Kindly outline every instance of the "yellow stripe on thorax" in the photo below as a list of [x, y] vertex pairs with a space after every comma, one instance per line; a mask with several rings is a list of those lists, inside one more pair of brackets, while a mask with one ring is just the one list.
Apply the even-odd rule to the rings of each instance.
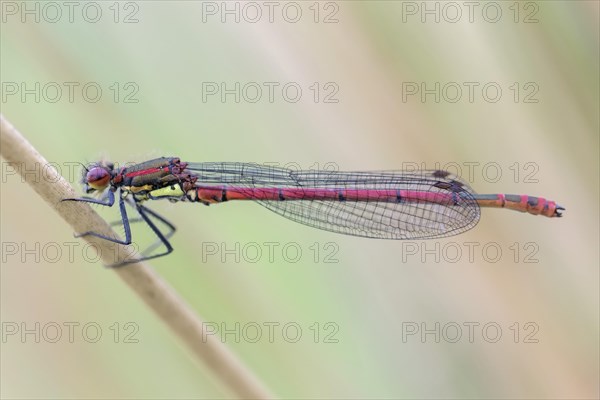
[[162, 188], [154, 190], [148, 193], [149, 197], [153, 198], [170, 197], [181, 197], [185, 194], [179, 185], [175, 185], [173, 186], [169, 186]]

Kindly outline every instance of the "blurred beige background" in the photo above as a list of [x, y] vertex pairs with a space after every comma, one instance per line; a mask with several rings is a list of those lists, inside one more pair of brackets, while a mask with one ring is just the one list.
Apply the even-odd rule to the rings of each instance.
[[[598, 3], [587, 1], [442, 3], [374, 1], [242, 3], [164, 1], [75, 3], [72, 9], [61, 3], [3, 1], [1, 48], [2, 113], [50, 160], [68, 172], [67, 166], [104, 157], [121, 163], [173, 155], [189, 161], [246, 161], [313, 168], [333, 165], [342, 170], [398, 169], [414, 166], [459, 168], [478, 193], [511, 193], [547, 196], [566, 207], [565, 218], [552, 220], [503, 210], [483, 210], [479, 225], [462, 236], [427, 242], [378, 241], [337, 235], [293, 223], [255, 204], [196, 205], [160, 203], [150, 205], [177, 225], [174, 254], [151, 263], [279, 398], [598, 398], [599, 230], [599, 156]], [[2, 243], [1, 292], [2, 348], [0, 360], [2, 398], [228, 398], [231, 394], [208, 375], [132, 293], [94, 258], [68, 228], [3, 162], [1, 191]], [[134, 232], [141, 242], [150, 237], [138, 229]], [[98, 210], [110, 220], [117, 210]]]

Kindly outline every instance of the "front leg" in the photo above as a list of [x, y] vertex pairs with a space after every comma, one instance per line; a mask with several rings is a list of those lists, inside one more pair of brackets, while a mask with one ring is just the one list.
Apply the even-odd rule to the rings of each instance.
[[[122, 196], [119, 196], [119, 207], [122, 220], [121, 219], [125, 232], [125, 240], [121, 240], [104, 235], [93, 231], [89, 231], [75, 235], [76, 238], [88, 236], [93, 236], [115, 243], [126, 245], [130, 245], [132, 242], [131, 230], [127, 214], [124, 200]], [[103, 202], [100, 200], [84, 198], [78, 199], [66, 199], [62, 201], [79, 201], [107, 206], [112, 206], [116, 200], [114, 194], [111, 190], [108, 195], [108, 202]]]
[[109, 189], [107, 196], [103, 199], [96, 199], [89, 197], [76, 198], [72, 198], [62, 199], [61, 202], [68, 201], [82, 202], [102, 205], [112, 207], [114, 204], [115, 200], [115, 196], [113, 191]]

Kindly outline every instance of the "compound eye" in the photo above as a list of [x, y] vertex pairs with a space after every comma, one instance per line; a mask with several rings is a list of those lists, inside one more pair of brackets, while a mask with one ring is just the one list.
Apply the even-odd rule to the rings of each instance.
[[86, 181], [88, 186], [96, 190], [101, 190], [105, 189], [108, 185], [110, 180], [110, 176], [109, 172], [105, 169], [101, 167], [94, 167], [89, 170], [86, 175]]

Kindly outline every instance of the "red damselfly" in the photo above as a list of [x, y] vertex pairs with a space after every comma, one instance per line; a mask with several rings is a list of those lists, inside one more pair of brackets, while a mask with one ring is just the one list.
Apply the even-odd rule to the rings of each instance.
[[[99, 162], [85, 169], [83, 179], [85, 193], [103, 193], [103, 198], [97, 199], [89, 197], [66, 199], [62, 201], [79, 201], [109, 206], [113, 206], [117, 197], [125, 234], [125, 240], [108, 237], [95, 232], [86, 232], [77, 236], [91, 235], [120, 244], [131, 245], [132, 237], [125, 204], [129, 204], [135, 208], [144, 222], [152, 229], [166, 250], [152, 255], [155, 245], [144, 251], [141, 259], [128, 261], [118, 265], [164, 256], [174, 251], [168, 239], [175, 233], [175, 226], [142, 203], [148, 200], [167, 199], [174, 202], [198, 202], [206, 205], [235, 200], [252, 200], [281, 215], [294, 221], [324, 230], [361, 237], [391, 239], [427, 239], [447, 237], [465, 232], [476, 225], [480, 217], [480, 207], [506, 208], [548, 217], [560, 217], [564, 208], [541, 197], [496, 194], [486, 195], [476, 194], [466, 182], [448, 172], [439, 170], [409, 171], [349, 172], [317, 170], [295, 170], [248, 163], [222, 162], [188, 163], [174, 157], [156, 159], [126, 167], [115, 167], [111, 162]], [[163, 233], [152, 219], [165, 223], [169, 232]]]

